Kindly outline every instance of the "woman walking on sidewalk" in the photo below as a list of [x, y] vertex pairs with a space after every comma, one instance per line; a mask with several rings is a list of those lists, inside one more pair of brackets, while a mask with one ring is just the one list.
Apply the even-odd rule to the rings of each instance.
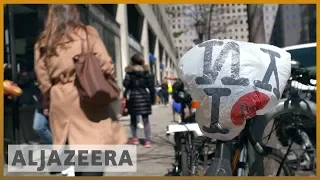
[[[96, 29], [90, 26], [85, 26], [80, 20], [80, 15], [75, 5], [57, 4], [49, 5], [48, 15], [45, 26], [34, 48], [35, 55], [35, 59], [34, 63], [40, 90], [49, 103], [49, 107], [42, 107], [49, 110], [49, 118], [50, 128], [52, 132], [53, 145], [62, 145], [66, 144], [73, 145], [102, 145], [125, 144], [127, 139], [124, 129], [116, 120], [116, 114], [112, 109], [105, 106], [93, 107], [87, 104], [81, 103], [78, 90], [75, 84], [76, 77], [74, 59], [78, 55], [91, 49], [100, 62], [101, 69], [106, 76], [113, 76], [114, 72], [114, 66], [107, 50]], [[101, 171], [93, 173], [91, 167], [84, 167], [88, 169], [79, 169], [75, 166], [76, 176], [103, 176], [104, 167], [101, 167]]]
[[161, 85], [161, 91], [163, 99], [163, 102], [165, 106], [168, 104], [169, 99], [168, 84], [166, 80], [165, 79]]
[[129, 143], [134, 144], [138, 144], [137, 133], [137, 115], [141, 115], [144, 126], [145, 138], [145, 147], [151, 147], [150, 134], [150, 129], [149, 116], [152, 112], [152, 106], [155, 102], [155, 91], [154, 80], [153, 76], [149, 71], [149, 67], [143, 63], [145, 62], [140, 55], [136, 54], [131, 59], [131, 64], [125, 69], [126, 75], [123, 84], [125, 88], [129, 90], [128, 108], [131, 119], [131, 125], [130, 125], [132, 133], [132, 139], [130, 139]]

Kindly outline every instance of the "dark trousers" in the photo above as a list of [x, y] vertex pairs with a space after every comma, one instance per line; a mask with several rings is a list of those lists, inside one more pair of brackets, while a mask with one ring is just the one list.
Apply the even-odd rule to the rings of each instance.
[[168, 91], [160, 90], [159, 92], [159, 96], [161, 100], [161, 103], [167, 105], [169, 100], [169, 95]]
[[[148, 115], [140, 115], [142, 116], [142, 120], [144, 125], [145, 141], [149, 141], [150, 143], [150, 133], [151, 135], [150, 129], [150, 125]], [[137, 115], [135, 114], [130, 114], [131, 118], [131, 124], [130, 124], [132, 135], [133, 138], [137, 138]]]
[[102, 172], [75, 172], [75, 176], [103, 176], [104, 173]]
[[167, 105], [169, 101], [169, 95], [168, 91], [163, 91], [163, 94], [164, 104]]
[[[75, 176], [103, 176], [104, 173], [103, 170], [100, 172], [77, 172], [77, 168], [79, 170], [76, 166], [75, 168]], [[68, 141], [66, 143], [68, 146]], [[82, 167], [81, 169], [83, 169]]]

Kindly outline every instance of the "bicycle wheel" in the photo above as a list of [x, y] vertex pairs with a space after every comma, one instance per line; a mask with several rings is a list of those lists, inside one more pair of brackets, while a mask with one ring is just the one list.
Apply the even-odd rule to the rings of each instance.
[[189, 162], [188, 164], [189, 160], [188, 153], [187, 149], [186, 144], [181, 144], [181, 158], [180, 156], [181, 160], [180, 164], [181, 166], [181, 175], [184, 176], [188, 176], [190, 175], [189, 168]]
[[[302, 99], [281, 99], [277, 106], [271, 111], [260, 117], [259, 121], [265, 121], [266, 127], [271, 121], [279, 119], [279, 117], [283, 116], [289, 113], [297, 113], [302, 115], [311, 120], [307, 122], [309, 123], [303, 122], [304, 126], [309, 126], [313, 127], [315, 126], [316, 116], [316, 104], [310, 101]], [[312, 136], [316, 137], [316, 134]], [[316, 142], [315, 138], [313, 141]], [[279, 131], [278, 134], [279, 136]]]
[[[265, 147], [264, 162], [264, 175], [267, 176], [276, 176], [279, 169], [282, 161], [284, 157], [284, 155], [280, 150], [273, 148], [269, 147]], [[282, 166], [280, 173], [280, 176], [295, 176], [295, 174], [293, 170], [288, 166], [287, 161], [286, 159]], [[269, 161], [272, 160], [273, 162]]]

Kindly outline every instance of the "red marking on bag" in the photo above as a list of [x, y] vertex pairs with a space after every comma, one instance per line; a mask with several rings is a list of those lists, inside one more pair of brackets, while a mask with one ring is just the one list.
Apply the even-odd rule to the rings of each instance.
[[231, 119], [234, 125], [239, 125], [239, 126], [244, 124], [245, 119], [250, 118], [254, 118], [252, 117], [256, 116], [256, 111], [262, 109], [267, 105], [270, 100], [270, 99], [267, 95], [263, 93], [258, 91], [254, 91], [244, 95], [238, 99], [234, 105], [233, 106], [231, 112]]

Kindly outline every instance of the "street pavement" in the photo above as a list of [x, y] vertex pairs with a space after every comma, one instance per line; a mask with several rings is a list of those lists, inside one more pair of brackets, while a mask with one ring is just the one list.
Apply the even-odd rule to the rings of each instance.
[[[137, 146], [138, 158], [138, 163], [137, 172], [133, 172], [127, 173], [123, 172], [119, 173], [105, 173], [105, 176], [163, 176], [168, 173], [169, 168], [171, 170], [174, 161], [173, 136], [166, 136], [166, 126], [170, 124], [174, 124], [173, 119], [172, 111], [170, 106], [157, 105], [153, 107], [153, 114], [149, 117], [151, 126], [151, 134], [152, 148], [145, 148], [143, 145], [144, 133], [143, 129], [138, 129], [138, 136], [141, 141], [141, 144]], [[5, 168], [4, 172], [6, 176], [49, 176], [49, 173], [17, 173], [7, 172], [7, 168]], [[127, 131], [129, 137], [131, 136], [130, 127], [130, 116], [126, 117], [121, 117], [120, 121], [125, 127]], [[277, 148], [281, 147], [276, 139], [273, 135], [267, 144]], [[310, 173], [305, 174], [302, 172], [297, 174], [299, 175], [310, 176]], [[270, 123], [266, 129], [265, 133], [267, 133], [267, 129], [271, 129]]]
[[[149, 117], [150, 121], [151, 129], [151, 134], [152, 148], [145, 148], [143, 145], [144, 133], [143, 129], [138, 129], [138, 136], [141, 141], [141, 145], [138, 145], [137, 151], [138, 153], [138, 163], [137, 172], [131, 173], [105, 173], [105, 176], [163, 176], [167, 173], [169, 168], [172, 168], [172, 164], [174, 160], [173, 137], [166, 137], [166, 126], [172, 123], [173, 117], [171, 109], [170, 110], [169, 106], [157, 105], [153, 107], [153, 114]], [[130, 123], [129, 116], [125, 118], [121, 118], [121, 122], [126, 128], [129, 136], [131, 135], [130, 128]]]

